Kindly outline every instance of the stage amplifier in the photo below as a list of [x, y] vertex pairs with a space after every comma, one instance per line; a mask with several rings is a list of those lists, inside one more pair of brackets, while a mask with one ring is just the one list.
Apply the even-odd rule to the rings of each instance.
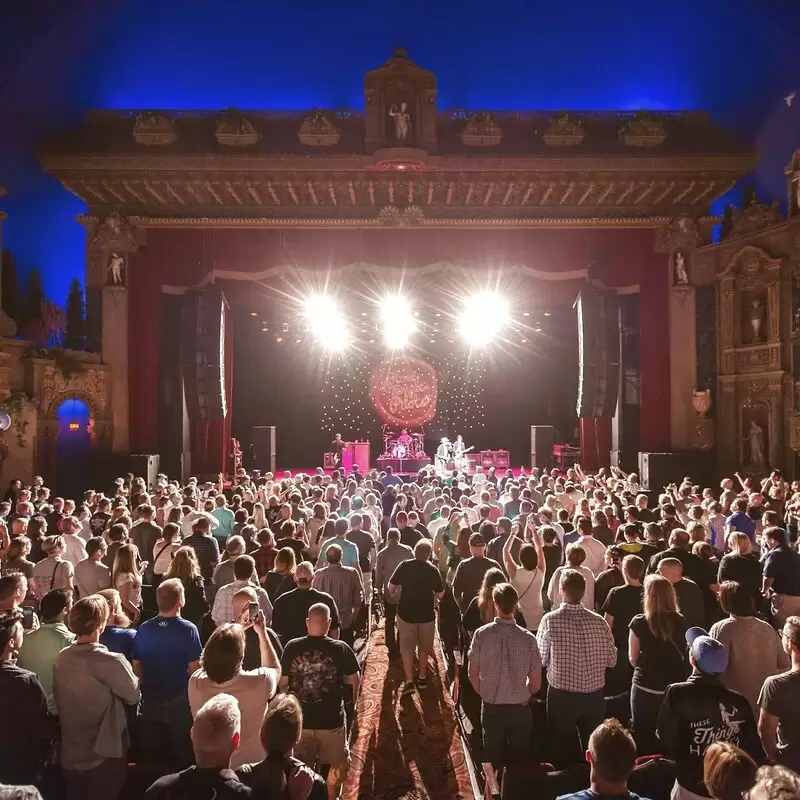
[[255, 453], [254, 466], [263, 473], [268, 472], [276, 473], [276, 426], [253, 426], [251, 436], [251, 441], [254, 447]]

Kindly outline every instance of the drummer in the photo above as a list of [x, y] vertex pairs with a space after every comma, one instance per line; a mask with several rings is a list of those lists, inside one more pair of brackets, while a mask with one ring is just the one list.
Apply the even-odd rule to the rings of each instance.
[[402, 429], [400, 436], [398, 438], [397, 443], [405, 448], [405, 452], [410, 452], [411, 448], [412, 441], [412, 437], [408, 433], [407, 429]]

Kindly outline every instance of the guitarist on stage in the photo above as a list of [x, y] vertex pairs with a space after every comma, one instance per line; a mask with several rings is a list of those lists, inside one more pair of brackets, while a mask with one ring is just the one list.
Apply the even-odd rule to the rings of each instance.
[[453, 444], [453, 454], [456, 470], [467, 470], [470, 464], [466, 458], [466, 454], [472, 451], [475, 447], [466, 447], [465, 443], [462, 436], [458, 435]]
[[331, 443], [330, 447], [335, 459], [336, 468], [341, 468], [342, 464], [342, 456], [346, 443], [342, 440], [341, 433], [336, 433], [334, 439]]

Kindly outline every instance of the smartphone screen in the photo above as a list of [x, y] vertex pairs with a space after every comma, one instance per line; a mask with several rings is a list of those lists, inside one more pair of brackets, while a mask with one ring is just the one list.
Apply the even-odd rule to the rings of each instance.
[[260, 609], [259, 603], [255, 601], [251, 601], [248, 607], [250, 620], [254, 623], [259, 613]]
[[32, 606], [24, 606], [22, 610], [23, 612], [23, 617], [22, 621], [24, 630], [30, 630], [33, 626], [35, 610]]

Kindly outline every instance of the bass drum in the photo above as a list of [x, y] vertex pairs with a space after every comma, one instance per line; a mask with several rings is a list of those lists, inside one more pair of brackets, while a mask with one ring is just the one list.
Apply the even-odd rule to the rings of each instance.
[[408, 457], [408, 450], [405, 444], [395, 444], [392, 450], [392, 456], [397, 459], [404, 459]]

